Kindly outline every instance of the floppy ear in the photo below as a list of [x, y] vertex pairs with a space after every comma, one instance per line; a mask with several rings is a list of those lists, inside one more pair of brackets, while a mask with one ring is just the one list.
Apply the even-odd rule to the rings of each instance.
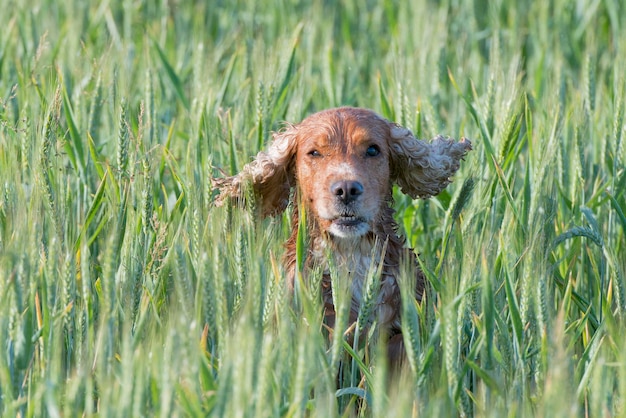
[[295, 183], [293, 170], [297, 141], [297, 132], [295, 126], [290, 126], [282, 132], [274, 133], [272, 141], [266, 150], [259, 152], [253, 161], [245, 165], [240, 173], [230, 177], [214, 179], [214, 185], [220, 192], [215, 203], [220, 206], [227, 200], [244, 201], [246, 186], [251, 185], [260, 213], [263, 217], [276, 215], [285, 210], [289, 202], [290, 190]]
[[451, 182], [450, 178], [458, 169], [462, 158], [472, 149], [470, 141], [464, 137], [458, 142], [438, 136], [429, 143], [416, 139], [409, 129], [392, 123], [390, 127], [390, 153], [392, 180], [398, 184], [402, 192], [414, 198], [427, 198], [438, 194]]

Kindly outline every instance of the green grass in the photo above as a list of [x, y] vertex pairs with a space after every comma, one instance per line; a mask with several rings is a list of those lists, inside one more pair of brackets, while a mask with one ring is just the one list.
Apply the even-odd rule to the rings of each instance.
[[[0, 0], [0, 185], [0, 415], [5, 416], [531, 416], [623, 416], [626, 412], [626, 173], [625, 169], [626, 9], [621, 1], [393, 1], [297, 2], [288, 0], [187, 2], [113, 1], [109, 2]], [[279, 262], [291, 215], [260, 222], [250, 211], [214, 206], [211, 178], [241, 169], [285, 121], [297, 122], [312, 112], [341, 104], [372, 108], [428, 139], [437, 134], [471, 138], [474, 147], [449, 189], [426, 202], [395, 194], [398, 219], [410, 245], [417, 249], [431, 286], [423, 304], [404, 304], [405, 334], [410, 341], [410, 365], [402, 375], [389, 380], [372, 341], [353, 351], [337, 334], [330, 344], [323, 331], [317, 286], [305, 284], [293, 298], [286, 290]]]

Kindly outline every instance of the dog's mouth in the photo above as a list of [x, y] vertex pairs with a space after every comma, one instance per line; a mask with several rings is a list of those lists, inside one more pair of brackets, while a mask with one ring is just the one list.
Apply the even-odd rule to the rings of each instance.
[[330, 230], [329, 232], [334, 235], [341, 238], [356, 237], [363, 235], [369, 230], [369, 223], [364, 218], [347, 214], [342, 214], [331, 221]]
[[355, 216], [351, 216], [345, 215], [337, 218], [333, 221], [334, 224], [339, 226], [346, 227], [354, 227], [364, 222], [365, 221], [361, 218]]

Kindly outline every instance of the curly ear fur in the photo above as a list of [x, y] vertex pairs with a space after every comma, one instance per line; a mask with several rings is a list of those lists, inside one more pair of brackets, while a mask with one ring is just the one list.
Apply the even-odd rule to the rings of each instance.
[[395, 124], [391, 124], [390, 131], [390, 144], [392, 180], [400, 186], [402, 192], [414, 198], [427, 198], [438, 194], [451, 182], [450, 178], [458, 169], [462, 158], [472, 149], [470, 141], [463, 137], [459, 142], [438, 136], [429, 143], [416, 139], [410, 130]]
[[234, 176], [224, 178], [214, 179], [214, 186], [220, 191], [215, 204], [220, 206], [228, 199], [239, 201], [245, 200], [245, 186], [251, 184], [261, 216], [273, 216], [285, 210], [289, 203], [290, 189], [295, 183], [293, 171], [293, 159], [295, 155], [297, 140], [296, 130], [292, 125], [282, 132], [274, 133], [273, 140], [265, 151], [259, 152], [253, 161], [245, 165], [240, 173]]

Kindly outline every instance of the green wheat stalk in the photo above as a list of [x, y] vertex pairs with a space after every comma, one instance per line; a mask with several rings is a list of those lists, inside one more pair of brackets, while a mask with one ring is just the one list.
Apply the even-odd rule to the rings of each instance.
[[155, 98], [153, 86], [153, 79], [152, 70], [148, 69], [146, 72], [144, 92], [146, 111], [145, 125], [148, 130], [148, 133], [146, 137], [147, 144], [146, 149], [148, 149], [155, 143], [156, 131], [157, 133], [156, 124], [157, 120], [156, 113]]
[[412, 376], [417, 379], [418, 385], [424, 384], [423, 376], [419, 373], [423, 371], [422, 367], [421, 356], [423, 355], [422, 348], [420, 341], [420, 333], [419, 312], [415, 298], [415, 280], [413, 274], [407, 274], [407, 269], [403, 265], [400, 272], [399, 281], [401, 296], [402, 322], [402, 331], [407, 354], [407, 358], [412, 372]]
[[591, 54], [587, 53], [584, 58], [584, 62], [583, 67], [585, 72], [584, 74], [585, 96], [585, 100], [588, 111], [590, 114], [594, 113], [596, 106], [596, 75], [595, 58]]
[[20, 127], [18, 131], [19, 136], [20, 140], [21, 168], [24, 175], [28, 172], [30, 166], [31, 150], [32, 139], [31, 134], [31, 126], [30, 119], [25, 116], [26, 115], [21, 115], [20, 120]]
[[129, 177], [128, 168], [129, 137], [128, 126], [126, 118], [127, 106], [126, 101], [122, 100], [120, 107], [120, 113], [117, 140], [117, 158], [116, 158], [118, 174], [118, 180], [121, 184], [122, 180]]
[[592, 242], [600, 248], [604, 245], [604, 241], [602, 237], [598, 231], [594, 229], [589, 227], [580, 226], [576, 226], [571, 228], [557, 236], [553, 242], [552, 246], [553, 248], [558, 246], [562, 243], [573, 238], [580, 237], [588, 238]]
[[615, 99], [616, 101], [614, 113], [613, 132], [612, 138], [614, 138], [615, 146], [615, 151], [613, 169], [613, 177], [616, 177], [618, 167], [623, 166], [618, 163], [623, 160], [623, 135], [626, 128], [624, 124], [624, 95], [626, 87], [626, 82], [623, 78], [620, 82], [620, 86], [617, 90]]
[[192, 211], [191, 218], [191, 261], [196, 271], [198, 270], [198, 266], [197, 261], [200, 260], [201, 249], [200, 232], [201, 225], [200, 216], [200, 212], [196, 205], [192, 205], [194, 206]]
[[377, 296], [379, 292], [384, 264], [385, 255], [387, 248], [388, 241], [386, 240], [381, 246], [377, 240], [374, 244], [370, 258], [372, 260], [382, 260], [378, 263], [372, 262], [369, 267], [363, 286], [364, 290], [357, 320], [357, 324], [355, 334], [355, 348], [358, 347], [358, 339], [361, 331], [370, 323], [373, 310], [377, 302]]
[[457, 398], [457, 392], [460, 385], [461, 379], [460, 371], [458, 363], [458, 335], [457, 322], [456, 307], [451, 304], [444, 310], [443, 334], [443, 338], [442, 342], [443, 348], [445, 369], [445, 373], [447, 381], [447, 392], [450, 399], [456, 402]]
[[[381, 260], [377, 263], [374, 261], [371, 262], [363, 284], [362, 297], [357, 318], [354, 334], [353, 349], [358, 352], [361, 334], [372, 322], [372, 314], [375, 306], [378, 302], [377, 297], [380, 290], [380, 286], [383, 271], [385, 255], [387, 248], [388, 240], [385, 240], [381, 248], [381, 243], [376, 240], [372, 249], [370, 260]], [[356, 359], [352, 359], [352, 382], [357, 381], [357, 368]], [[368, 334], [373, 335], [374, 328]]]
[[56, 137], [54, 133], [57, 123], [57, 119], [56, 115], [60, 101], [60, 89], [57, 88], [52, 106], [49, 108], [43, 134], [42, 144], [39, 155], [40, 179], [40, 183], [43, 190], [44, 200], [54, 229], [59, 237], [62, 237], [61, 230], [60, 214], [59, 214], [56, 202], [52, 173], [54, 168], [51, 160], [55, 147]]
[[335, 312], [335, 324], [333, 333], [330, 364], [334, 367], [338, 365], [343, 345], [344, 337], [343, 333], [347, 326], [352, 294], [348, 280], [343, 280], [341, 275], [342, 273], [334, 261], [331, 254], [325, 254], [329, 262], [329, 272], [331, 280], [332, 295]]
[[95, 90], [95, 94], [90, 103], [88, 112], [87, 121], [87, 130], [93, 137], [99, 129], [100, 118], [101, 114], [100, 113], [102, 105], [101, 102], [103, 100], [101, 96], [102, 92], [102, 74], [99, 72], [96, 76]]

